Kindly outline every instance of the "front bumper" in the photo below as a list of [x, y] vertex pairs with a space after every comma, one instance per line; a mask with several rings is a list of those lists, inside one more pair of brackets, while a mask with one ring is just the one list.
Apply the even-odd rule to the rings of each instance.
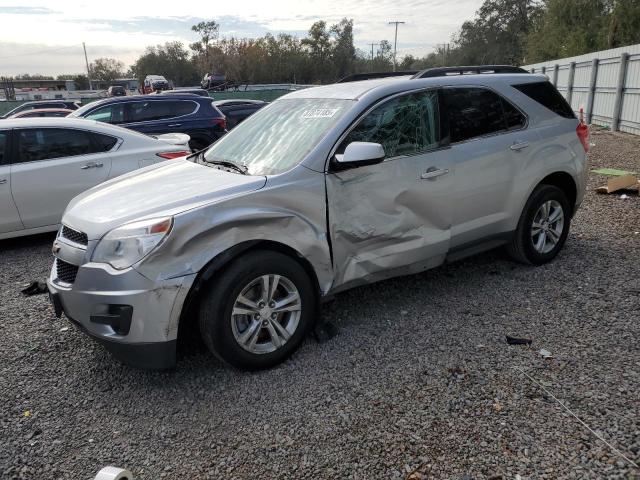
[[126, 364], [142, 368], [170, 368], [175, 366], [178, 325], [184, 301], [196, 275], [189, 275], [173, 279], [152, 281], [132, 268], [122, 271], [115, 270], [108, 265], [93, 263], [87, 263], [79, 267], [75, 280], [72, 284], [66, 283], [57, 278], [56, 267], [54, 263], [48, 283], [51, 299], [57, 314], [63, 313], [86, 333], [107, 348], [115, 358]]

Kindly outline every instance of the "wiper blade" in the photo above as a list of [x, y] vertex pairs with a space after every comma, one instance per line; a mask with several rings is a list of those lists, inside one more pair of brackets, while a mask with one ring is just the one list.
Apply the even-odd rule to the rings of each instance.
[[196, 163], [209, 164], [221, 166], [232, 169], [244, 175], [248, 175], [248, 167], [244, 165], [240, 165], [233, 162], [222, 160], [210, 160], [205, 158], [205, 150], [202, 150], [194, 154], [194, 158]]

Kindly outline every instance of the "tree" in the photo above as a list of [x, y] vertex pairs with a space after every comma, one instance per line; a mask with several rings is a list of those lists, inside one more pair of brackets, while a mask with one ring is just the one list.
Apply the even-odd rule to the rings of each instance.
[[332, 26], [329, 32], [334, 36], [333, 57], [333, 62], [337, 72], [337, 76], [341, 78], [349, 74], [353, 73], [356, 54], [353, 37], [353, 20], [344, 18], [339, 23]]
[[24, 73], [26, 74], [20, 74], [13, 77], [17, 80], [53, 80], [54, 78], [55, 77], [45, 75], [37, 74], [30, 74]]
[[89, 84], [87, 76], [84, 74], [63, 74], [57, 76], [57, 80], [73, 80], [77, 90], [84, 90], [89, 89]]
[[111, 82], [116, 79], [124, 77], [124, 63], [116, 59], [110, 58], [99, 58], [90, 64], [90, 69], [92, 80], [97, 80], [105, 82]]
[[199, 80], [199, 76], [195, 64], [192, 60], [188, 51], [181, 42], [175, 41], [160, 45], [149, 47], [144, 52], [131, 67], [131, 75], [138, 79], [142, 83], [145, 77], [151, 74], [162, 75], [174, 82], [175, 85], [186, 86], [197, 84]]
[[190, 48], [196, 53], [196, 60], [200, 65], [202, 74], [211, 73], [211, 52], [212, 42], [218, 41], [219, 33], [219, 24], [213, 20], [209, 21], [203, 21], [191, 27], [191, 30], [200, 36], [200, 40], [190, 44]]
[[640, 0], [617, 0], [613, 8], [610, 18], [607, 35], [607, 48], [614, 48], [633, 44], [640, 43]]

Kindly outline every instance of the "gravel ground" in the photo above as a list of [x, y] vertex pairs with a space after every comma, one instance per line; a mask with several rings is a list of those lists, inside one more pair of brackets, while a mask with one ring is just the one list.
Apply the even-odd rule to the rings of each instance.
[[[566, 248], [554, 263], [536, 268], [515, 265], [497, 251], [411, 277], [382, 282], [341, 294], [323, 313], [337, 323], [339, 335], [323, 344], [309, 339], [292, 359], [274, 370], [250, 374], [226, 369], [206, 353], [194, 352], [180, 362], [175, 372], [143, 372], [120, 365], [65, 320], [56, 320], [45, 295], [25, 298], [18, 293], [22, 284], [49, 272], [51, 235], [0, 242], [0, 406], [0, 478], [55, 479], [89, 479], [100, 467], [111, 464], [130, 468], [138, 478], [234, 478], [465, 479], [602, 478], [639, 479], [640, 471], [627, 464], [521, 372], [526, 372], [629, 458], [640, 464], [640, 232], [640, 197], [594, 194], [603, 179], [592, 174], [585, 203], [577, 215]], [[590, 165], [640, 170], [640, 138], [621, 134], [595, 133]], [[505, 334], [533, 338], [532, 347], [506, 345]], [[550, 360], [538, 355], [541, 347], [553, 353]]]

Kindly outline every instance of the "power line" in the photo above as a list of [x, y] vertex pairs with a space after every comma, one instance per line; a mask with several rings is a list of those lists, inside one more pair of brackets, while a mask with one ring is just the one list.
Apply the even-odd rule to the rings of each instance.
[[30, 55], [34, 55], [45, 54], [51, 52], [67, 49], [80, 47], [80, 45], [69, 45], [71, 46], [59, 47], [40, 51], [24, 53], [15, 55], [4, 56], [0, 56], [0, 59], [14, 58], [26, 56]]

